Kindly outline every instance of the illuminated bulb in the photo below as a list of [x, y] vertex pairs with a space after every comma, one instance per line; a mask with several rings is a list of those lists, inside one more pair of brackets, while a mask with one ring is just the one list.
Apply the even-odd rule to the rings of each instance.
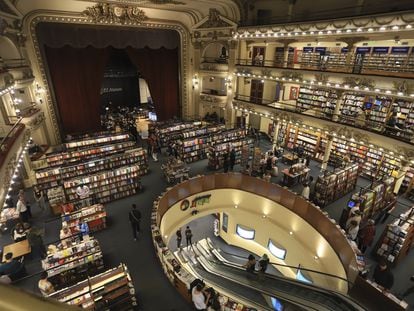
[[310, 34], [313, 35], [314, 33], [314, 31], [311, 31]]
[[335, 84], [335, 87], [340, 87], [340, 85], [339, 84]]
[[234, 209], [235, 207], [237, 210], [238, 206], [239, 205], [234, 205]]
[[319, 31], [318, 34], [322, 35], [323, 33], [323, 31]]
[[362, 30], [363, 29], [359, 28], [358, 27], [357, 32], [361, 32]]
[[386, 90], [385, 94], [386, 93], [387, 94], [391, 94], [391, 91], [390, 90]]
[[368, 28], [368, 32], [371, 32], [375, 29], [372, 28]]
[[410, 25], [406, 25], [406, 29], [411, 29], [413, 27]]
[[385, 31], [386, 29], [386, 27], [382, 26], [382, 28], [381, 26], [379, 30], [381, 31]]
[[402, 96], [404, 94], [402, 92], [398, 92], [397, 95]]
[[397, 30], [400, 28], [396, 25], [392, 27], [392, 30]]
[[[306, 32], [302, 32], [302, 35], [306, 35]], [[409, 24], [407, 27], [410, 26]]]
[[293, 235], [293, 232], [291, 231], [289, 231], [289, 235]]
[[168, 237], [168, 235], [164, 235], [164, 238], [167, 239]]
[[380, 92], [380, 89], [377, 88], [373, 91], [377, 92]]
[[318, 260], [319, 258], [316, 254], [314, 257], [315, 260]]
[[341, 33], [343, 31], [339, 30], [336, 30], [336, 33]]
[[262, 215], [262, 217], [263, 219], [267, 217], [266, 215]]
[[347, 33], [351, 33], [353, 31], [351, 29], [347, 29], [346, 31]]

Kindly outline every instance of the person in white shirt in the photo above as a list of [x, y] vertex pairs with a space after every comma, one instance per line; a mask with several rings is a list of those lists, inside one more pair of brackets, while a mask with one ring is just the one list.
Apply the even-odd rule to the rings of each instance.
[[207, 293], [207, 297], [206, 299], [203, 293], [203, 286], [200, 284], [199, 284], [193, 288], [192, 291], [192, 300], [197, 311], [198, 310], [207, 310], [207, 304], [210, 297], [210, 295], [211, 294]]
[[359, 226], [357, 222], [358, 221], [352, 220], [349, 225], [349, 226], [346, 227], [346, 231], [349, 237], [354, 242], [357, 237], [359, 230]]
[[83, 184], [81, 184], [77, 187], [76, 192], [76, 193], [81, 201], [82, 205], [82, 207], [85, 207], [90, 205], [90, 200], [89, 196], [90, 192], [89, 188], [85, 185]]
[[307, 182], [304, 186], [304, 187], [301, 194], [306, 200], [309, 200], [310, 192], [310, 187], [308, 183]]
[[18, 212], [20, 217], [21, 222], [26, 223], [28, 222], [29, 216], [28, 210], [24, 200], [23, 196], [19, 196], [16, 206], [16, 212]]
[[48, 276], [47, 272], [42, 272], [41, 277], [41, 278], [38, 283], [38, 287], [43, 296], [47, 297], [48, 296], [55, 291], [53, 284], [48, 280]]

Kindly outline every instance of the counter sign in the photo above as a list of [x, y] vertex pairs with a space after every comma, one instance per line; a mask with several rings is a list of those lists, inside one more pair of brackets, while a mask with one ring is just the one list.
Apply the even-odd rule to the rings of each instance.
[[201, 206], [205, 204], [209, 203], [211, 195], [212, 194], [206, 194], [206, 195], [195, 197], [191, 202], [187, 199], [183, 200], [180, 205], [180, 209], [183, 211], [185, 211], [189, 208], [196, 208], [197, 206]]

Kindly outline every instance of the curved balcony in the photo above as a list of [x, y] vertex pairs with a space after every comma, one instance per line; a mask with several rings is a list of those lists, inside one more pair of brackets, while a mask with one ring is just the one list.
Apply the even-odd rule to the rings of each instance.
[[[414, 78], [414, 56], [408, 57], [403, 61], [392, 60], [384, 63], [380, 62], [371, 62], [359, 64], [355, 64], [353, 60], [349, 65], [339, 61], [340, 57], [336, 57], [322, 61], [317, 60], [313, 61], [297, 61], [297, 62], [278, 60], [271, 60], [257, 61], [250, 59], [236, 59], [236, 66], [249, 66], [271, 68], [292, 69], [310, 71], [330, 72], [339, 73], [370, 75], [390, 77], [410, 78]], [[355, 57], [354, 53], [351, 58], [352, 59], [356, 58]]]
[[253, 104], [281, 111], [286, 111], [300, 115], [304, 115], [320, 119], [322, 119], [361, 129], [395, 139], [414, 145], [414, 129], [408, 128], [402, 128], [395, 126], [390, 126], [385, 123], [368, 119], [366, 115], [363, 117], [347, 114], [343, 111], [337, 114], [323, 108], [314, 106], [310, 109], [304, 109], [294, 104], [278, 102], [268, 99], [258, 98], [250, 96], [236, 94], [234, 100], [248, 104]]

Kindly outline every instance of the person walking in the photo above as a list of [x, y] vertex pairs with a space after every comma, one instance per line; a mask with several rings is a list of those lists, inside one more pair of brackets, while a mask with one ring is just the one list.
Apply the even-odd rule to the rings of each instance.
[[234, 148], [233, 147], [230, 153], [230, 171], [233, 171], [236, 160], [236, 153]]
[[394, 281], [394, 277], [392, 273], [389, 268], [385, 259], [381, 259], [374, 271], [373, 278], [376, 283], [386, 290], [390, 290], [392, 288]]
[[263, 278], [268, 266], [270, 261], [267, 255], [268, 254], [263, 254], [263, 255], [259, 260], [259, 268], [258, 275], [259, 273], [259, 278]]
[[187, 246], [192, 245], [192, 237], [193, 235], [191, 230], [189, 226], [187, 226], [185, 232], [186, 242]]
[[367, 225], [360, 230], [358, 236], [359, 240], [358, 247], [361, 251], [363, 254], [369, 246], [371, 246], [374, 239], [376, 233], [375, 222], [373, 219], [369, 219]]
[[228, 172], [230, 163], [229, 162], [229, 156], [227, 152], [223, 155], [223, 165], [224, 173], [227, 173]]
[[129, 221], [130, 221], [133, 233], [134, 241], [138, 240], [137, 239], [137, 237], [140, 232], [140, 227], [141, 213], [137, 208], [136, 204], [132, 204], [132, 209], [129, 213]]
[[43, 213], [45, 210], [45, 203], [43, 195], [43, 192], [35, 185], [33, 189], [33, 193], [35, 201], [36, 201], [38, 206], [41, 210]]
[[246, 269], [246, 271], [253, 274], [255, 271], [256, 259], [251, 253], [248, 257], [248, 260], [245, 265], [242, 266]]
[[301, 194], [303, 198], [306, 198], [304, 199], [309, 200], [310, 196], [310, 188], [309, 183], [306, 182], [304, 185], [304, 187]]
[[181, 248], [182, 237], [181, 228], [179, 228], [176, 232], [176, 239], [177, 245], [177, 249], [180, 250]]

